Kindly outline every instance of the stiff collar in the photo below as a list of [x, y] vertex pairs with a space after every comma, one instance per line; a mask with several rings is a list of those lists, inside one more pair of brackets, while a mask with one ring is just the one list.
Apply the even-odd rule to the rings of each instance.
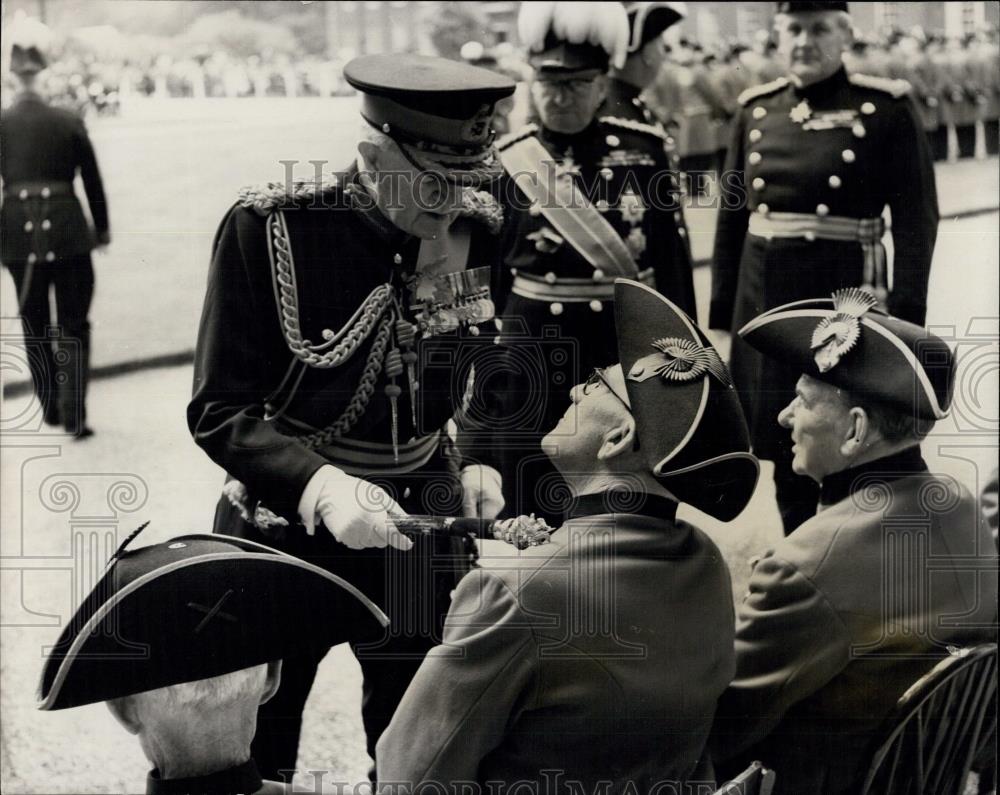
[[832, 474], [823, 479], [821, 486], [820, 505], [827, 506], [842, 501], [857, 491], [871, 486], [875, 475], [882, 482], [890, 482], [914, 474], [928, 471], [928, 467], [922, 457], [919, 445], [914, 445], [895, 454]]
[[678, 506], [676, 501], [660, 496], [620, 490], [610, 490], [599, 493], [581, 495], [574, 500], [564, 516], [566, 520], [590, 516], [612, 514], [638, 514], [670, 522], [675, 519]]
[[541, 126], [541, 138], [559, 152], [564, 152], [571, 147], [576, 151], [580, 151], [584, 148], [591, 146], [597, 134], [598, 121], [595, 113], [595, 117], [589, 125], [579, 132], [571, 134], [560, 133]]
[[161, 779], [158, 770], [154, 769], [147, 776], [147, 795], [250, 795], [260, 790], [264, 784], [253, 758], [240, 765], [204, 776], [170, 779]]
[[831, 97], [844, 87], [850, 85], [846, 69], [843, 65], [834, 74], [822, 80], [804, 87], [793, 86], [795, 95], [799, 97], [807, 98], [811, 101], [820, 101], [827, 97]]

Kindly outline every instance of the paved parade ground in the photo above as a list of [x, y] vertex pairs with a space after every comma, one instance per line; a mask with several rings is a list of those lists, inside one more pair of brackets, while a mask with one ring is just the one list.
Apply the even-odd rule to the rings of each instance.
[[[0, 786], [5, 792], [142, 792], [147, 767], [137, 742], [120, 729], [102, 705], [48, 714], [34, 709], [34, 692], [43, 654], [120, 540], [143, 521], [152, 521], [138, 543], [149, 543], [185, 532], [208, 532], [224, 474], [191, 442], [183, 416], [191, 385], [191, 366], [184, 364], [95, 380], [90, 389], [88, 422], [98, 433], [91, 439], [76, 443], [40, 425], [40, 413], [26, 393], [4, 399], [2, 415], [3, 445], [0, 467], [0, 548], [3, 570], [0, 591], [0, 676], [2, 680]], [[92, 310], [94, 364], [99, 368], [180, 354], [194, 347], [212, 233], [241, 184], [284, 178], [283, 160], [299, 160], [298, 175], [311, 175], [310, 160], [328, 161], [327, 171], [348, 163], [357, 129], [354, 99], [330, 100], [255, 100], [142, 108], [121, 119], [100, 120], [91, 126], [110, 204], [113, 243], [106, 256], [95, 256], [97, 291]], [[997, 462], [998, 396], [998, 274], [1000, 270], [997, 201], [997, 159], [940, 166], [938, 176], [942, 219], [931, 277], [928, 325], [956, 346], [959, 364], [955, 409], [924, 444], [931, 469], [949, 474], [976, 492]], [[344, 646], [326, 657], [307, 708], [299, 768], [328, 771], [325, 782], [363, 782], [368, 766], [360, 720], [360, 672]], [[682, 509], [717, 541], [732, 570], [734, 597], [743, 593], [748, 573], [746, 560], [779, 537], [769, 470], [764, 469], [754, 502], [741, 518], [727, 526]], [[11, 280], [3, 274], [0, 335], [3, 381], [13, 384], [26, 377]], [[697, 257], [708, 257], [715, 212], [707, 208], [689, 213]], [[696, 273], [700, 315], [704, 320], [710, 286], [707, 267]], [[488, 543], [483, 554], [502, 552]]]

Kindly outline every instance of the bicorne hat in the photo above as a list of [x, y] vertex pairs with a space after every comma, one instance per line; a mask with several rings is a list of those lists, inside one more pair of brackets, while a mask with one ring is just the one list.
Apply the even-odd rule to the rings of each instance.
[[847, 288], [834, 293], [832, 298], [804, 300], [777, 307], [753, 319], [738, 332], [749, 344], [764, 354], [792, 365], [805, 374], [875, 402], [887, 405], [932, 422], [946, 416], [951, 403], [955, 368], [954, 356], [945, 341], [921, 327], [882, 312], [871, 294], [859, 288]]
[[346, 641], [377, 638], [389, 621], [382, 611], [351, 584], [309, 563], [257, 543], [221, 535], [184, 535], [163, 543], [126, 551], [135, 533], [116, 552], [99, 582], [76, 612], [45, 660], [38, 692], [38, 707], [46, 711], [78, 706], [219, 675], [303, 653], [320, 655], [331, 646]]
[[625, 2], [624, 5], [628, 16], [630, 31], [628, 50], [630, 54], [640, 51], [648, 43], [685, 17], [687, 13], [685, 2]]
[[615, 312], [619, 357], [641, 449], [654, 476], [678, 499], [722, 521], [731, 521], [745, 508], [753, 494], [759, 474], [759, 462], [750, 452], [749, 431], [728, 369], [697, 325], [679, 307], [645, 284], [625, 279], [615, 280]]

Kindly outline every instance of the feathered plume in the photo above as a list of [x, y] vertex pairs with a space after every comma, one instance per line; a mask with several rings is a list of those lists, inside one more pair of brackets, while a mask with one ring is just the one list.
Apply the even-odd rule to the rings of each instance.
[[50, 49], [53, 39], [52, 30], [46, 25], [36, 18], [27, 16], [23, 9], [18, 9], [15, 13], [14, 18], [7, 30], [7, 47], [17, 45], [23, 48], [35, 47], [41, 52], [46, 52]]
[[625, 64], [630, 32], [627, 14], [623, 5], [616, 2], [523, 2], [521, 6], [518, 19], [519, 39], [532, 51], [542, 51], [546, 37], [550, 31], [558, 38], [574, 44], [588, 43], [602, 47], [609, 54], [612, 65], [621, 69]]

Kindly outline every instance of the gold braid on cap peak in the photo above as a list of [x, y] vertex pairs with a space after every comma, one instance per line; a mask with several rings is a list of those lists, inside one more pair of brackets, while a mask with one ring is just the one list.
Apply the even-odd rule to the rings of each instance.
[[810, 347], [814, 352], [814, 359], [820, 372], [825, 373], [837, 365], [843, 356], [853, 349], [860, 336], [860, 318], [878, 303], [875, 296], [863, 289], [854, 287], [839, 290], [832, 293], [834, 314], [820, 321], [813, 333]]
[[665, 379], [682, 383], [696, 380], [709, 373], [726, 386], [732, 386], [731, 376], [718, 354], [713, 348], [703, 346], [691, 340], [671, 337], [654, 340], [651, 345], [662, 353], [662, 360], [654, 369], [656, 374]]

